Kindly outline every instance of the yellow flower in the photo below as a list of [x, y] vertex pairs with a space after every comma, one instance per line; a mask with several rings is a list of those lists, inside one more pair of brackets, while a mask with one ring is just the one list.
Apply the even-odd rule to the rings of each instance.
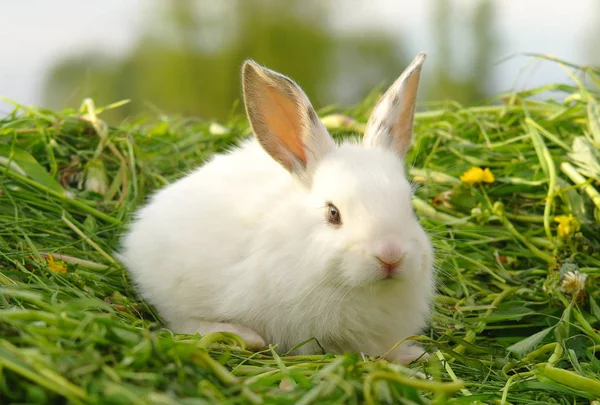
[[489, 168], [485, 168], [483, 171], [482, 180], [483, 182], [488, 183], [493, 183], [495, 180], [495, 178]]
[[465, 172], [460, 176], [461, 181], [472, 185], [472, 184], [484, 182], [487, 183], [492, 183], [495, 181], [495, 177], [489, 169], [489, 168], [482, 169], [478, 167], [473, 167]]
[[67, 271], [66, 265], [62, 261], [58, 262], [56, 262], [53, 256], [54, 255], [48, 254], [47, 260], [48, 268], [51, 271], [55, 273], [66, 273]]
[[566, 238], [574, 233], [580, 229], [580, 225], [578, 221], [570, 213], [568, 216], [564, 215], [555, 217], [554, 219], [558, 224], [558, 235], [563, 238]]

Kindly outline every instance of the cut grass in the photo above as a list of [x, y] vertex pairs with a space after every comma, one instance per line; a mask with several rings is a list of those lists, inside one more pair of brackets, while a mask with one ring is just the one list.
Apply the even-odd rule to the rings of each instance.
[[[225, 333], [202, 336], [175, 335], [162, 327], [155, 313], [138, 298], [113, 253], [131, 213], [151, 193], [250, 134], [246, 120], [236, 116], [223, 126], [200, 121], [170, 118], [134, 121], [110, 129], [97, 117], [102, 111], [87, 100], [79, 111], [56, 112], [19, 106], [0, 121], [0, 398], [1, 403], [115, 403], [206, 404], [210, 403], [345, 404], [561, 403], [587, 404], [600, 398], [600, 288], [600, 114], [599, 71], [585, 69], [587, 88], [576, 80], [574, 86], [559, 85], [502, 96], [499, 103], [466, 108], [449, 103], [433, 105], [417, 115], [416, 138], [410, 160], [410, 175], [419, 186], [413, 203], [438, 250], [439, 288], [435, 314], [426, 335], [415, 337], [431, 353], [431, 360], [408, 368], [357, 355], [279, 356], [273, 352], [250, 353], [236, 337]], [[323, 112], [333, 134], [339, 138], [361, 130], [375, 99], [371, 97], [361, 105], [343, 113], [357, 121]], [[495, 182], [470, 185], [458, 180], [471, 166], [491, 168]], [[584, 290], [562, 288], [565, 274], [576, 270], [587, 276]], [[563, 93], [559, 101], [533, 101], [528, 97], [550, 90]], [[555, 217], [570, 215], [565, 228], [558, 229]]]

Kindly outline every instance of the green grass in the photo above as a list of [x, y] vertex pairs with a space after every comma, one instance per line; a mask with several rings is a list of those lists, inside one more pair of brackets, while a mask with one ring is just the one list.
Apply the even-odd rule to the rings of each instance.
[[[86, 101], [80, 110], [57, 112], [20, 106], [0, 120], [0, 403], [203, 404], [215, 403], [330, 404], [400, 404], [535, 403], [587, 404], [600, 400], [600, 196], [600, 72], [572, 67], [585, 81], [504, 95], [488, 104], [467, 108], [451, 103], [428, 105], [418, 114], [410, 175], [419, 185], [414, 205], [431, 235], [438, 252], [439, 294], [430, 329], [416, 339], [431, 353], [431, 361], [407, 367], [355, 355], [278, 356], [272, 352], [250, 353], [233, 335], [177, 336], [162, 327], [154, 311], [141, 301], [113, 254], [130, 215], [149, 193], [185, 174], [211, 156], [250, 134], [245, 118], [235, 115], [223, 127], [192, 119], [157, 117], [109, 127], [101, 121], [101, 109]], [[375, 99], [371, 97], [361, 105], [343, 113], [356, 119], [355, 123], [327, 117], [332, 133], [339, 138], [361, 130]], [[489, 167], [495, 178], [494, 183], [469, 185], [459, 180], [461, 174], [472, 167]], [[562, 286], [565, 274], [575, 269], [588, 276], [584, 291], [568, 292]], [[555, 216], [572, 214], [576, 222], [559, 237]], [[340, 111], [328, 108], [322, 115]]]

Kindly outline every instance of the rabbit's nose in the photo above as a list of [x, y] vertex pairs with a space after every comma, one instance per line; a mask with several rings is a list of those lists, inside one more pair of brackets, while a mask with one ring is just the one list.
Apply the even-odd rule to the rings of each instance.
[[381, 265], [382, 269], [385, 273], [386, 277], [393, 276], [402, 262], [404, 257], [404, 254], [396, 244], [387, 242], [375, 255], [375, 257]]
[[381, 267], [384, 272], [386, 277], [390, 277], [395, 274], [399, 266], [402, 262], [402, 257], [398, 258], [397, 260], [391, 261], [388, 262], [380, 257], [376, 256], [376, 258], [381, 265]]

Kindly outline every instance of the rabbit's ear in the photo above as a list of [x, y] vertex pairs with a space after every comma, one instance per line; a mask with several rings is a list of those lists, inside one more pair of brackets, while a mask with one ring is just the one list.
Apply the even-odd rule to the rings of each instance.
[[379, 147], [392, 150], [403, 158], [410, 145], [413, 129], [414, 114], [416, 102], [421, 69], [426, 57], [426, 53], [420, 53], [383, 96], [373, 110], [366, 127], [363, 144], [369, 147]]
[[335, 149], [335, 143], [316, 113], [306, 95], [297, 84], [290, 79], [278, 73], [263, 67], [252, 61], [245, 61], [242, 70], [243, 93], [247, 115], [253, 130], [264, 149], [277, 161], [289, 171], [304, 177], [324, 155]]

